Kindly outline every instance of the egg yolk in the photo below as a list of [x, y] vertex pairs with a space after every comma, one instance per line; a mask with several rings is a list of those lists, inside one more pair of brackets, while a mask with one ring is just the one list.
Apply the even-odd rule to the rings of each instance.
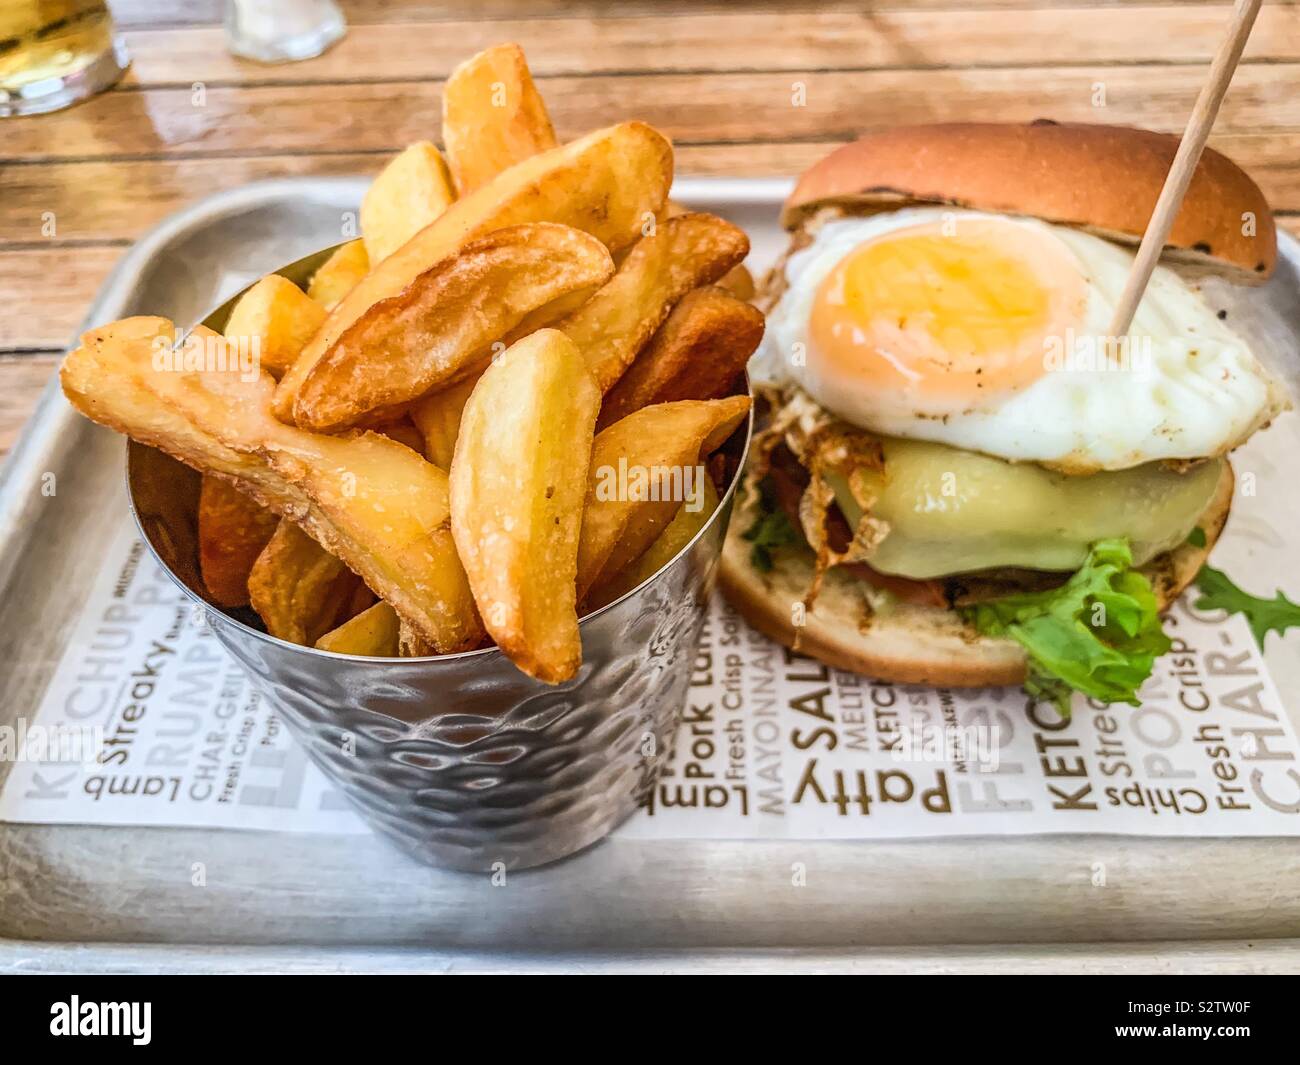
[[1008, 221], [962, 220], [950, 234], [941, 223], [912, 227], [876, 239], [857, 248], [838, 263], [815, 292], [811, 317], [809, 361], [829, 386], [871, 391], [874, 403], [906, 406], [910, 412], [939, 414], [983, 405], [1027, 386], [1044, 373], [1050, 339], [1061, 338], [1081, 320], [1088, 287], [1067, 248], [1029, 228]]

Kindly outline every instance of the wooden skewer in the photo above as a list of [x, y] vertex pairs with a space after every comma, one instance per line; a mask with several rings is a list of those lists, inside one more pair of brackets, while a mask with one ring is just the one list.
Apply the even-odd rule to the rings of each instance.
[[1127, 334], [1138, 305], [1160, 256], [1200, 158], [1223, 99], [1261, 6], [1262, 0], [1237, 0], [1228, 34], [1214, 58], [1207, 81], [1200, 92], [1142, 240], [1110, 326], [1110, 336], [1117, 340]]

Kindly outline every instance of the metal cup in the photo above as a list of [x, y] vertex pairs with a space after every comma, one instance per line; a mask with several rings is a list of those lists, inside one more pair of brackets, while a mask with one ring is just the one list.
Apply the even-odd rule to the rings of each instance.
[[[319, 766], [370, 825], [415, 858], [430, 864], [472, 871], [531, 867], [562, 858], [598, 841], [634, 812], [653, 786], [680, 720], [696, 645], [736, 490], [737, 472], [705, 526], [672, 562], [640, 586], [580, 621], [584, 663], [574, 680], [552, 687], [525, 676], [496, 648], [431, 658], [381, 659], [341, 655], [287, 643], [261, 632], [248, 612], [228, 612], [210, 602], [198, 570], [196, 515], [200, 478], [195, 472], [153, 449], [131, 441], [128, 450], [128, 492], [136, 522], [154, 557], [191, 599], [204, 608], [213, 633]], [[331, 248], [277, 272], [303, 285]], [[740, 470], [752, 427], [748, 419], [725, 445]], [[234, 299], [204, 320], [213, 329], [223, 329]]]

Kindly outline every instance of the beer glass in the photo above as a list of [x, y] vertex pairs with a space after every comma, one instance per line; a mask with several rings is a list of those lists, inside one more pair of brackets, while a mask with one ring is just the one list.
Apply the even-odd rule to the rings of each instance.
[[0, 0], [0, 117], [34, 114], [63, 108], [113, 85], [128, 66], [128, 57], [104, 0]]

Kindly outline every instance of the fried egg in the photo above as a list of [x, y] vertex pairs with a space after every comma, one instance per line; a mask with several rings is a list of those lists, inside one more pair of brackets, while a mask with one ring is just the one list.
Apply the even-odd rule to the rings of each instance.
[[917, 207], [872, 216], [829, 221], [785, 264], [786, 290], [768, 317], [767, 331], [752, 368], [757, 379], [798, 385], [822, 406], [851, 424], [886, 435], [938, 442], [1011, 460], [1033, 461], [1081, 474], [1165, 459], [1196, 459], [1230, 451], [1289, 403], [1247, 345], [1185, 279], [1165, 266], [1156, 267], [1127, 337], [1114, 342], [1105, 336], [1134, 258], [1132, 250], [1076, 229], [1035, 220], [939, 207]]

